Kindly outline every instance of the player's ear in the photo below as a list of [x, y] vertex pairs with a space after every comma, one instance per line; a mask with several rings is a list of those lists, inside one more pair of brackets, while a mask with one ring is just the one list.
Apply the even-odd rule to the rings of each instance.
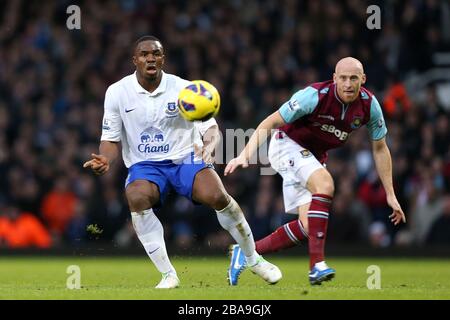
[[333, 82], [336, 83], [336, 77], [337, 79], [336, 73], [333, 73]]
[[137, 66], [137, 58], [135, 54], [133, 54], [132, 59], [133, 64], [136, 66]]
[[366, 76], [364, 73], [362, 76], [362, 84], [365, 84], [366, 80]]

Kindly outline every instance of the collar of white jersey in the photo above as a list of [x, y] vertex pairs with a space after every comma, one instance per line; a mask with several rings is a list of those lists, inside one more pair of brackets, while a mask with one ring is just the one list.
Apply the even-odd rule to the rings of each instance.
[[139, 83], [137, 79], [136, 70], [134, 73], [133, 79], [133, 83], [136, 91], [139, 93], [149, 94], [151, 96], [155, 96], [160, 93], [164, 92], [166, 90], [167, 82], [167, 75], [162, 71], [161, 70], [162, 74], [161, 81], [158, 87], [152, 92], [150, 92], [143, 88]]

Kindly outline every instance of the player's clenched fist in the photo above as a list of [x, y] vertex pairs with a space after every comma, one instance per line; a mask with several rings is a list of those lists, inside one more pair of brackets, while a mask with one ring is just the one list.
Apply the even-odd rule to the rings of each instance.
[[104, 156], [103, 155], [91, 154], [92, 158], [92, 159], [88, 161], [83, 164], [83, 168], [85, 168], [90, 167], [96, 175], [102, 175], [108, 171], [110, 166], [109, 164], [109, 160]]

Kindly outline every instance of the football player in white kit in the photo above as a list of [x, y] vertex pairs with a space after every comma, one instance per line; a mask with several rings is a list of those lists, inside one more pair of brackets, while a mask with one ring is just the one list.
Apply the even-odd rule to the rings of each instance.
[[175, 288], [179, 286], [179, 280], [175, 269], [169, 259], [164, 241], [163, 228], [152, 208], [162, 205], [169, 191], [173, 190], [195, 202], [212, 207], [216, 212], [221, 226], [228, 231], [240, 246], [245, 255], [251, 270], [269, 283], [276, 283], [281, 279], [282, 275], [278, 267], [266, 261], [256, 252], [253, 235], [241, 209], [234, 199], [226, 191], [221, 180], [211, 164], [212, 158], [211, 154], [218, 142], [218, 127], [214, 118], [203, 122], [189, 122], [179, 115], [177, 105], [178, 93], [190, 82], [176, 76], [163, 72], [164, 58], [164, 50], [160, 41], [154, 36], [144, 36], [137, 40], [134, 48], [133, 63], [136, 67], [136, 72], [111, 85], [106, 92], [105, 98], [101, 140], [98, 154], [92, 154], [92, 158], [83, 165], [92, 169], [95, 174], [104, 175], [119, 155], [119, 141], [122, 145], [122, 158], [129, 173], [125, 183], [125, 192], [131, 213], [133, 225], [138, 237], [151, 260], [162, 275], [162, 279], [156, 288]]

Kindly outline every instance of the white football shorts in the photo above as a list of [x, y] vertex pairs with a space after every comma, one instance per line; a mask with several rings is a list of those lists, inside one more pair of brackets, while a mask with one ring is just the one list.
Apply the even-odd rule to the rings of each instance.
[[291, 139], [283, 132], [279, 130], [275, 130], [270, 143], [268, 153], [269, 160], [273, 169], [279, 173], [283, 179], [283, 192], [285, 211], [288, 213], [298, 214], [298, 207], [311, 202], [311, 193], [307, 190], [306, 185], [309, 178], [313, 172], [324, 167], [309, 150], [306, 149]]

